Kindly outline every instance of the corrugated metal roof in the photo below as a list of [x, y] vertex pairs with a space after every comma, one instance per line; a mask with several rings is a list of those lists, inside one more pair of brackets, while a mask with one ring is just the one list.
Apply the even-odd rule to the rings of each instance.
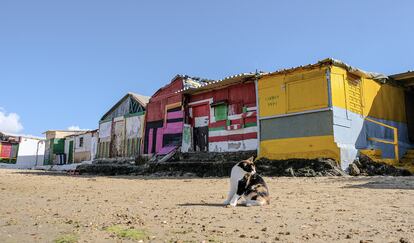
[[[192, 77], [188, 75], [177, 74], [171, 79], [170, 83], [167, 84], [157, 90], [152, 96], [153, 97], [168, 87], [176, 80], [179, 78], [181, 78], [183, 83], [183, 89], [187, 89], [196, 88], [203, 86], [209, 83], [213, 82], [213, 80], [205, 79], [198, 77]], [[179, 91], [176, 91], [175, 94], [179, 93]]]
[[66, 130], [62, 129], [62, 130], [57, 129], [55, 130], [47, 130], [41, 134], [44, 134], [48, 132], [82, 132], [85, 130]]
[[130, 95], [132, 97], [143, 106], [146, 107], [146, 104], [149, 102], [150, 96], [145, 96], [131, 92], [128, 92], [127, 95]]
[[400, 82], [403, 85], [407, 87], [414, 87], [414, 71], [410, 71], [412, 70], [406, 72], [392, 75], [390, 75], [390, 79], [391, 78], [396, 81]]
[[47, 139], [45, 137], [41, 137], [32, 135], [21, 134], [17, 134], [5, 132], [0, 132], [0, 137], [3, 136], [9, 136], [18, 137], [34, 139], [39, 140], [43, 140]]
[[82, 135], [90, 133], [94, 133], [98, 132], [99, 129], [94, 129], [92, 130], [87, 130], [77, 133], [66, 136], [64, 137], [69, 137]]
[[330, 58], [328, 58], [321, 61], [319, 62], [331, 62], [333, 65], [341, 67], [345, 69], [349, 72], [356, 75], [361, 77], [368, 78], [375, 80], [379, 82], [384, 83], [389, 79], [389, 77], [383, 74], [374, 72], [368, 72], [363, 70], [349, 65], [339, 60]]
[[375, 80], [379, 82], [384, 83], [389, 79], [389, 77], [383, 74], [374, 72], [368, 72], [358, 68], [354, 67], [343, 62], [339, 60], [331, 58], [328, 58], [321, 60], [314, 64], [303, 65], [295, 67], [277, 70], [266, 75], [271, 75], [284, 73], [288, 73], [301, 69], [309, 69], [314, 68], [320, 66], [332, 65], [344, 68], [345, 69], [349, 72], [358, 76]]
[[[263, 72], [255, 73], [251, 72], [247, 73], [242, 73], [235, 75], [229, 76], [222, 79], [218, 80], [211, 81], [207, 83], [204, 83], [197, 87], [185, 87], [175, 93], [187, 94], [194, 93], [229, 85], [258, 77], [270, 75], [280, 74], [293, 72], [300, 69], [309, 69], [328, 65], [332, 65], [344, 68], [349, 72], [360, 77], [369, 78], [381, 83], [385, 83], [391, 80], [393, 78], [388, 76], [381, 73], [374, 72], [370, 72], [357, 68], [346, 63], [340, 60], [332, 58], [326, 58], [315, 63], [288, 68], [279, 69], [273, 72]], [[412, 73], [412, 71], [406, 73]]]
[[226, 77], [222, 79], [218, 80], [211, 80], [207, 83], [203, 83], [198, 87], [185, 87], [181, 90], [180, 90], [175, 93], [179, 93], [188, 94], [213, 89], [238, 83], [252, 79], [256, 77], [256, 75], [260, 75], [265, 74], [264, 72], [254, 73], [256, 72], [251, 72], [249, 73], [242, 73]]
[[213, 82], [213, 80], [204, 79], [197, 77], [190, 77], [188, 76], [183, 79], [183, 86], [185, 89], [196, 88], [209, 84]]

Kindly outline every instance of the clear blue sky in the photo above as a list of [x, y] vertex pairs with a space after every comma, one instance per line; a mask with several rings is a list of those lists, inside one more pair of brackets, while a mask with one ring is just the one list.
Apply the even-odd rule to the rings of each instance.
[[121, 0], [106, 1], [100, 0], [42, 1], [0, 0], [0, 113], [7, 118], [12, 113], [17, 113], [24, 128], [20, 133], [39, 135], [47, 129], [65, 129], [73, 124], [82, 128], [96, 128], [100, 117], [119, 99], [128, 91], [149, 95], [168, 82], [176, 74], [185, 74], [215, 79], [242, 72], [248, 72], [257, 69], [268, 71], [315, 62], [326, 57], [333, 57], [366, 70], [390, 74], [414, 69], [414, 1], [241, 1], [159, 1]]

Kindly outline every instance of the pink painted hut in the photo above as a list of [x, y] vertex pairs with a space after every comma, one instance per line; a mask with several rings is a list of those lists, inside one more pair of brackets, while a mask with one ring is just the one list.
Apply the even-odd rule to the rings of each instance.
[[175, 149], [181, 146], [182, 140], [182, 135], [184, 120], [184, 108], [183, 110], [184, 97], [182, 93], [177, 92], [185, 88], [196, 88], [206, 84], [210, 81], [182, 75], [177, 75], [172, 79], [170, 83], [161, 88], [152, 95], [147, 105], [144, 144], [144, 154], [166, 154]]

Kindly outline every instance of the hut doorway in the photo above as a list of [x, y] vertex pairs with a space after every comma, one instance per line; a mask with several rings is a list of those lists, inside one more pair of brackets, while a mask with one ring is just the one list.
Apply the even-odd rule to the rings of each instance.
[[74, 148], [74, 141], [70, 141], [69, 144], [69, 149], [68, 162], [69, 164], [73, 163], [73, 158], [74, 160], [73, 156]]
[[414, 143], [414, 91], [406, 91], [405, 94], [405, 99], [406, 115], [408, 130], [408, 136], [411, 143]]
[[118, 120], [114, 120], [113, 127], [111, 150], [111, 157], [114, 158], [119, 157], [123, 157], [123, 150], [125, 139], [125, 121], [124, 119], [120, 119]]
[[208, 150], [208, 136], [209, 126], [208, 128], [209, 120], [209, 108], [210, 108], [209, 104], [203, 104], [192, 107], [192, 111], [194, 119], [193, 141], [194, 147], [194, 151], [207, 152]]

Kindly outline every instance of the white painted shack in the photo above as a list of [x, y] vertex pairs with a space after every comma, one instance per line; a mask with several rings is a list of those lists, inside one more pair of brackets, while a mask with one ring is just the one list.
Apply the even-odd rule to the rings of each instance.
[[136, 94], [129, 92], [110, 109], [99, 121], [99, 132], [98, 151], [97, 158], [105, 158], [136, 157], [141, 154], [142, 140], [143, 136], [145, 112], [149, 97]]
[[65, 150], [66, 164], [79, 163], [86, 161], [91, 161], [96, 158], [98, 142], [98, 135], [99, 133], [97, 129], [95, 130], [91, 130], [85, 131], [81, 133], [70, 135], [65, 137]]
[[44, 161], [45, 143], [45, 138], [23, 135], [18, 135], [2, 133], [0, 131], [0, 167], [6, 168], [29, 169], [34, 167], [37, 165], [42, 165]]
[[37, 165], [42, 164], [43, 164], [44, 160], [45, 143], [45, 139], [41, 138], [31, 137], [27, 137], [23, 136], [19, 145], [19, 149], [16, 164], [18, 168], [31, 168]]

